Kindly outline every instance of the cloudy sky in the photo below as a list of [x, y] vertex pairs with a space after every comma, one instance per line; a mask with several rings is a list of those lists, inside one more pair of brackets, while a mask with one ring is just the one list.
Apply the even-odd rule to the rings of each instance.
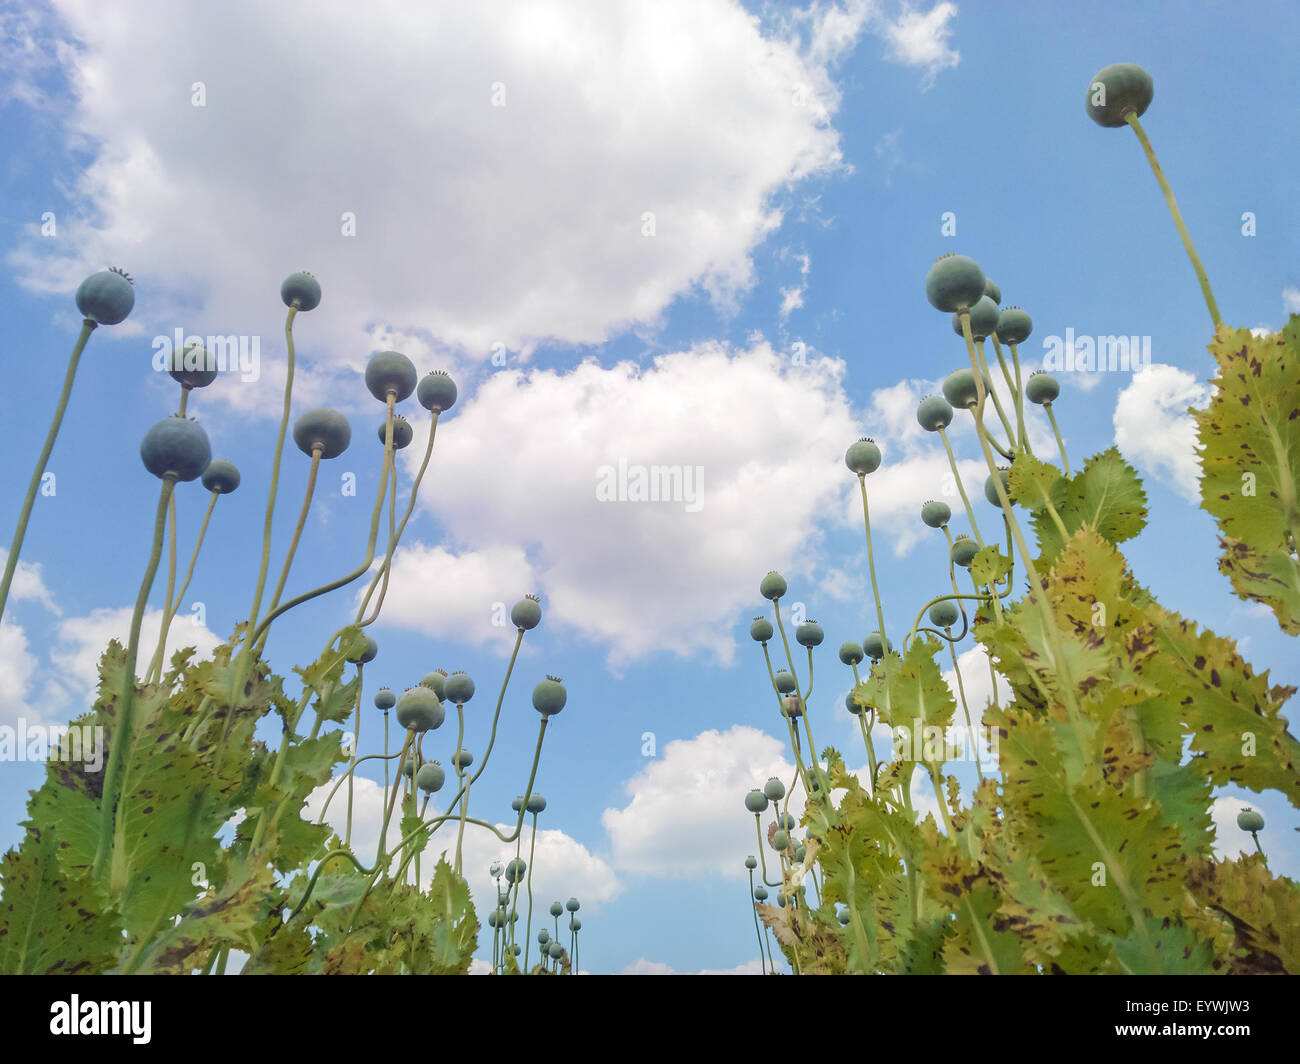
[[[1127, 552], [1139, 576], [1169, 606], [1235, 637], [1276, 683], [1300, 683], [1295, 646], [1217, 577], [1214, 525], [1195, 505], [1197, 469], [1187, 408], [1207, 398], [1209, 321], [1158, 189], [1131, 133], [1097, 128], [1082, 110], [1089, 78], [1110, 61], [1139, 61], [1155, 76], [1155, 101], [1144, 120], [1232, 324], [1273, 330], [1300, 308], [1294, 138], [1277, 126], [1278, 104], [1298, 98], [1293, 56], [1300, 18], [1289, 4], [1102, 4], [815, 2], [810, 7], [703, 0], [440, 4], [315, 2], [145, 3], [60, 0], [48, 6], [0, 3], [0, 223], [3, 227], [0, 515], [6, 543], [80, 322], [70, 294], [86, 274], [118, 264], [136, 279], [131, 318], [92, 336], [26, 548], [0, 638], [0, 723], [65, 719], [86, 705], [100, 647], [128, 627], [157, 488], [136, 457], [139, 437], [175, 406], [174, 383], [150, 367], [155, 336], [240, 334], [258, 345], [257, 380], [227, 372], [191, 402], [215, 449], [242, 469], [242, 489], [219, 504], [173, 644], [211, 648], [248, 612], [284, 374], [282, 278], [308, 268], [323, 286], [320, 307], [297, 318], [295, 412], [327, 404], [351, 419], [352, 448], [324, 467], [289, 589], [311, 587], [358, 564], [378, 480], [380, 407], [360, 379], [370, 353], [391, 348], [455, 376], [461, 399], [443, 421], [379, 622], [372, 684], [406, 687], [435, 667], [469, 670], [480, 690], [468, 713], [466, 748], [479, 751], [514, 636], [499, 614], [527, 591], [542, 596], [544, 621], [526, 640], [504, 705], [504, 731], [470, 809], [500, 822], [526, 781], [538, 720], [527, 695], [544, 673], [564, 676], [570, 702], [548, 736], [537, 785], [551, 803], [540, 824], [534, 885], [541, 897], [583, 899], [583, 966], [598, 971], [748, 971], [758, 966], [742, 861], [756, 844], [743, 793], [791, 766], [760, 656], [746, 634], [765, 571], [785, 573], [792, 604], [827, 628], [812, 708], [819, 738], [865, 762], [833, 648], [874, 628], [855, 487], [841, 456], [858, 435], [879, 440], [885, 464], [870, 482], [882, 592], [894, 617], [913, 611], [946, 579], [942, 544], [916, 518], [922, 500], [944, 496], [947, 460], [914, 420], [916, 402], [965, 360], [964, 346], [923, 296], [925, 270], [944, 251], [969, 253], [1036, 322], [1022, 356], [1036, 366], [1051, 336], [1149, 337], [1153, 365], [1139, 373], [1063, 374], [1058, 416], [1074, 464], [1117, 442], [1146, 479], [1152, 524]], [[348, 591], [304, 608], [268, 644], [279, 673], [308, 658], [356, 606]], [[13, 843], [37, 766], [0, 765], [0, 846]], [[1266, 796], [1264, 841], [1278, 870], [1298, 875], [1293, 812]], [[287, 451], [274, 547], [282, 557], [306, 479], [307, 459]], [[652, 467], [675, 469], [685, 490], [669, 501], [637, 501], [631, 479]], [[1223, 853], [1251, 843], [1234, 826], [1246, 793], [1227, 789], [1215, 807]], [[983, 468], [971, 431], [956, 425], [951, 436], [973, 498], [982, 499]], [[488, 899], [494, 840], [472, 837], [466, 862], [478, 897]], [[208, 501], [196, 485], [177, 494], [183, 556]], [[402, 458], [405, 492], [427, 438], [427, 415], [407, 402], [416, 440]], [[380, 787], [362, 785], [360, 822], [374, 836]], [[1035, 409], [1031, 440], [1053, 449], [1050, 428]], [[962, 675], [981, 675], [980, 654], [967, 645]]]

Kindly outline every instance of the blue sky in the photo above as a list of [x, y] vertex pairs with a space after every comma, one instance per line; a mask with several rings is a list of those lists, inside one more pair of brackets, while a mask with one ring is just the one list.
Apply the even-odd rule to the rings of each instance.
[[[741, 799], [788, 758], [759, 652], [746, 634], [768, 568], [787, 575], [789, 598], [826, 627], [812, 709], [817, 737], [865, 763], [834, 648], [875, 628], [846, 446], [860, 434], [881, 440], [886, 463], [871, 485], [886, 617], [913, 613], [945, 578], [941, 543], [916, 518], [920, 501], [942, 493], [943, 455], [914, 422], [915, 401], [966, 359], [961, 342], [923, 297], [926, 268], [946, 250], [972, 255], [1036, 324], [1021, 356], [1035, 364], [1048, 336], [1149, 336], [1152, 370], [1063, 378], [1058, 414], [1073, 464], [1117, 442], [1145, 478], [1151, 524], [1125, 551], [1137, 575], [1167, 606], [1234, 638], [1275, 683], [1300, 684], [1295, 645], [1217, 575], [1214, 522], [1194, 505], [1196, 468], [1185, 410], [1207, 396], [1209, 319], [1159, 191], [1133, 134], [1094, 126], [1082, 108], [1090, 77], [1110, 61], [1139, 61], [1156, 82], [1145, 124], [1231, 324], [1273, 330], [1300, 308], [1295, 139], [1283, 120], [1299, 95], [1291, 45], [1300, 17], [1287, 3], [1029, 4], [742, 6], [734, 2], [621, 3], [468, 6], [458, 11], [378, 4], [360, 28], [345, 5], [240, 4], [118, 4], [107, 21], [90, 2], [0, 6], [0, 137], [12, 147], [0, 172], [5, 268], [0, 275], [0, 349], [10, 384], [0, 396], [0, 523], [8, 537], [80, 322], [71, 295], [83, 276], [113, 263], [134, 274], [137, 306], [128, 321], [92, 336], [51, 468], [57, 493], [38, 502], [0, 641], [0, 723], [65, 720], [83, 708], [103, 641], [125, 632], [144, 560], [157, 485], [137, 460], [138, 438], [176, 405], [172, 381], [150, 369], [153, 337], [174, 332], [257, 337], [260, 379], [225, 375], [190, 405], [244, 484], [219, 504], [187, 605], [202, 602], [206, 628], [177, 622], [200, 645], [224, 638], [249, 607], [283, 376], [281, 279], [304, 267], [321, 279], [323, 303], [294, 326], [300, 368], [293, 407], [335, 406], [353, 423], [352, 448], [326, 466], [288, 588], [313, 586], [358, 564], [377, 481], [381, 411], [359, 377], [370, 352], [392, 347], [456, 377], [461, 400], [440, 425], [432, 465], [397, 561], [366, 686], [407, 687], [433, 668], [466, 669], [476, 681], [465, 746], [479, 753], [514, 632], [493, 625], [494, 605], [539, 592], [544, 622], [528, 636], [506, 699], [502, 734], [470, 810], [502, 822], [525, 782], [538, 722], [527, 696], [544, 673], [564, 677], [570, 701], [548, 736], [536, 785], [549, 799], [535, 868], [539, 905], [576, 893], [584, 902], [583, 966], [596, 970], [728, 970], [757, 965], [742, 862], [756, 842]], [[703, 468], [702, 506], [598, 500], [598, 469], [619, 463]], [[352, 590], [298, 610], [267, 647], [280, 674], [309, 659], [350, 612]], [[1300, 875], [1290, 808], [1228, 789], [1215, 807], [1224, 853], [1247, 843], [1234, 826], [1243, 798], [1262, 809], [1273, 870]], [[0, 765], [0, 846], [14, 842], [37, 765]], [[273, 557], [282, 558], [306, 478], [307, 459], [286, 451]], [[181, 558], [186, 558], [206, 500], [196, 484], [178, 494]], [[953, 435], [979, 513], [983, 478], [971, 432]], [[480, 898], [497, 845], [478, 839], [466, 860]], [[407, 455], [423, 451], [424, 412], [407, 403], [417, 437]], [[1054, 447], [1041, 417], [1032, 439]], [[372, 708], [361, 741], [380, 731]]]

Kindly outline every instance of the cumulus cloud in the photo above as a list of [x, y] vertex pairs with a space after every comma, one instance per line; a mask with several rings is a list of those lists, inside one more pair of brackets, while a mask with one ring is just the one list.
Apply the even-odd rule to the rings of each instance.
[[28, 701], [31, 693], [32, 681], [37, 669], [37, 658], [31, 651], [24, 628], [6, 622], [0, 624], [0, 724], [15, 724], [19, 718], [33, 720], [41, 716], [40, 711], [34, 711]]
[[[383, 328], [424, 341], [433, 354], [451, 349], [486, 359], [495, 344], [525, 355], [538, 343], [596, 344], [636, 323], [653, 322], [676, 296], [697, 287], [725, 306], [754, 282], [751, 252], [781, 223], [780, 195], [801, 181], [842, 168], [839, 139], [831, 121], [840, 100], [828, 68], [853, 46], [864, 13], [823, 6], [811, 14], [814, 44], [768, 31], [735, 0], [669, 0], [649, 6], [628, 0], [581, 6], [551, 1], [433, 7], [375, 0], [362, 20], [345, 0], [316, 3], [309, 18], [286, 21], [282, 10], [249, 0], [219, 5], [124, 3], [108, 26], [91, 0], [59, 0], [57, 28], [25, 22], [22, 49], [62, 62], [75, 98], [64, 117], [67, 136], [91, 155], [75, 184], [59, 250], [32, 234], [11, 257], [25, 285], [36, 291], [68, 292], [90, 268], [121, 261], [151, 293], [121, 328], [123, 335], [186, 330], [279, 337], [280, 314], [274, 286], [290, 271], [310, 267], [322, 281], [324, 300], [312, 314], [313, 355], [357, 368]], [[808, 99], [792, 107], [794, 86], [805, 87]]]
[[[92, 693], [99, 683], [98, 662], [110, 639], [116, 639], [125, 646], [129, 638], [133, 609], [129, 607], [96, 609], [86, 616], [68, 618], [58, 624], [54, 647], [50, 651], [50, 662], [82, 692]], [[209, 656], [213, 648], [224, 641], [189, 615], [180, 612], [173, 621], [168, 633], [164, 662], [166, 667], [175, 651], [188, 647], [197, 647], [196, 661]], [[137, 671], [141, 675], [147, 668], [161, 633], [162, 610], [146, 611], [142, 620], [140, 640], [140, 656]]]
[[[628, 975], [675, 975], [682, 974], [666, 963], [649, 960], [642, 957], [623, 968], [619, 974]], [[763, 973], [763, 964], [762, 959], [756, 958], [727, 969], [703, 969], [694, 974], [703, 975], [757, 975]]]
[[[661, 756], [624, 784], [629, 801], [623, 808], [606, 808], [601, 819], [608, 834], [615, 867], [629, 874], [669, 878], [742, 875], [744, 857], [755, 852], [756, 841], [743, 806], [744, 795], [774, 775], [789, 783], [796, 769], [786, 758], [786, 744], [751, 726], [735, 725], [724, 732], [708, 730], [691, 739], [672, 741], [663, 747]], [[796, 790], [790, 800], [790, 812], [797, 818], [802, 812], [802, 790]]]
[[[11, 609], [8, 604], [24, 600], [38, 602], [50, 612], [57, 616], [61, 612], [44, 582], [41, 564], [22, 561], [20, 560], [15, 569], [6, 606], [6, 613]], [[0, 570], [7, 564], [8, 550], [0, 546]]]
[[[843, 491], [843, 442], [856, 434], [841, 383], [843, 363], [819, 357], [797, 367], [762, 341], [742, 352], [712, 343], [658, 357], [645, 369], [627, 361], [605, 369], [592, 360], [567, 371], [505, 370], [495, 373], [439, 432], [435, 448], [436, 475], [422, 490], [422, 501], [449, 536], [451, 555], [417, 554], [416, 568], [445, 565], [474, 590], [463, 608], [473, 617], [485, 617], [487, 586], [466, 576], [478, 568], [461, 557], [466, 552], [504, 558], [507, 546], [523, 545], [527, 560], [508, 554], [520, 581], [531, 572], [551, 620], [609, 647], [609, 663], [615, 668], [652, 651], [730, 661], [735, 649], [730, 632], [737, 610], [751, 599], [756, 578], [773, 567], [807, 571], [815, 543], [814, 518]], [[418, 588], [396, 580], [388, 595], [400, 617], [420, 608]], [[493, 594], [514, 597], [528, 588], [517, 583]], [[423, 442], [419, 438], [405, 453], [415, 457]]]
[[1169, 365], [1156, 363], [1143, 367], [1118, 395], [1114, 414], [1115, 442], [1123, 454], [1145, 472], [1154, 475], [1192, 502], [1199, 498], [1199, 466], [1195, 449], [1195, 424], [1186, 409], [1204, 406], [1210, 399], [1210, 389], [1189, 372]]
[[950, 2], [940, 2], [926, 11], [919, 11], [905, 4], [901, 13], [893, 19], [883, 20], [879, 26], [879, 32], [889, 44], [891, 58], [907, 65], [924, 67], [926, 73], [926, 84], [932, 84], [938, 73], [945, 69], [955, 68], [960, 60], [960, 53], [949, 46], [953, 30], [951, 23], [957, 12], [957, 4]]
[[1283, 309], [1288, 314], [1293, 314], [1300, 313], [1300, 287], [1294, 286], [1288, 286], [1283, 289], [1282, 295]]

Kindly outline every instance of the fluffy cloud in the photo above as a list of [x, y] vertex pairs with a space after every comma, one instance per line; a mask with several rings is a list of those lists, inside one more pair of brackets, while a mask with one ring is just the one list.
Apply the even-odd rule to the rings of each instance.
[[[503, 370], [493, 375], [439, 432], [435, 448], [436, 473], [422, 490], [422, 500], [452, 540], [451, 554], [418, 553], [415, 569], [446, 565], [469, 597], [451, 610], [486, 620], [489, 593], [510, 602], [528, 587], [518, 582], [498, 590], [466, 574], [478, 571], [478, 555], [502, 559], [508, 545], [524, 544], [528, 561], [512, 553], [505, 575], [534, 576], [552, 620], [608, 646], [610, 665], [617, 667], [648, 652], [665, 651], [685, 657], [706, 653], [728, 662], [735, 650], [730, 633], [736, 613], [752, 596], [756, 578], [773, 567], [806, 572], [816, 546], [813, 519], [843, 491], [843, 442], [856, 434], [841, 383], [843, 363], [821, 358], [796, 367], [761, 342], [740, 353], [714, 343], [659, 357], [646, 369], [627, 362], [604, 369], [591, 360], [568, 372]], [[389, 588], [397, 617], [430, 609], [419, 580]], [[638, 483], [654, 474], [673, 501], [638, 501]], [[418, 428], [407, 465], [417, 464], [424, 430]]]
[[1284, 288], [1282, 295], [1283, 309], [1288, 314], [1295, 314], [1300, 313], [1300, 287], [1294, 286], [1288, 286]]
[[[76, 100], [64, 117], [69, 138], [92, 157], [75, 185], [58, 252], [33, 237], [12, 256], [27, 286], [66, 294], [89, 268], [122, 261], [150, 291], [121, 332], [217, 331], [279, 336], [276, 283], [304, 265], [321, 277], [325, 297], [311, 320], [319, 354], [356, 366], [382, 327], [423, 339], [435, 354], [451, 347], [485, 358], [496, 342], [525, 353], [542, 340], [592, 345], [637, 322], [652, 322], [677, 295], [698, 286], [725, 305], [753, 282], [752, 250], [782, 222], [776, 197], [795, 183], [842, 167], [838, 135], [830, 123], [840, 98], [828, 69], [854, 45], [868, 11], [819, 6], [810, 13], [811, 44], [763, 25], [735, 0], [669, 0], [649, 6], [625, 0], [585, 6], [537, 1], [436, 7], [375, 0], [362, 20], [345, 0], [316, 3], [305, 19], [250, 0], [212, 4], [119, 4], [110, 25], [92, 0], [60, 0], [58, 30], [28, 19], [10, 51], [25, 59], [9, 90], [31, 100], [36, 69], [63, 62]], [[905, 62], [924, 58], [905, 47]]]
[[[785, 743], [751, 726], [735, 725], [726, 731], [708, 730], [689, 740], [676, 740], [663, 747], [662, 754], [624, 785], [630, 800], [624, 808], [606, 808], [601, 818], [610, 839], [615, 867], [630, 874], [671, 878], [743, 875], [743, 860], [757, 845], [743, 805], [744, 795], [774, 775], [788, 782], [794, 774], [794, 766], [787, 761]], [[797, 818], [801, 813], [800, 790], [790, 800], [790, 812]]]
[[1156, 363], [1143, 367], [1118, 395], [1114, 414], [1115, 442], [1123, 454], [1140, 468], [1164, 481], [1186, 498], [1193, 501], [1199, 498], [1199, 466], [1195, 450], [1195, 424], [1186, 409], [1190, 406], [1204, 406], [1210, 398], [1210, 389], [1189, 372], [1169, 365]]
[[30, 649], [24, 628], [4, 622], [0, 624], [0, 724], [14, 724], [19, 717], [34, 720], [40, 717], [39, 711], [34, 712], [28, 701], [31, 692], [32, 680], [37, 668], [37, 659]]
[[[17, 564], [9, 591], [6, 613], [10, 612], [9, 603], [21, 601], [34, 601], [39, 603], [56, 616], [61, 612], [44, 583], [41, 564], [21, 561]], [[0, 571], [8, 560], [8, 550], [0, 546]]]
[[[116, 639], [124, 645], [128, 642], [133, 610], [129, 606], [116, 609], [102, 608], [84, 616], [65, 619], [58, 625], [55, 646], [50, 652], [50, 661], [83, 692], [93, 692], [99, 683], [98, 662], [110, 639]], [[209, 655], [213, 648], [224, 641], [202, 624], [196, 624], [189, 614], [178, 614], [169, 628], [164, 660], [165, 666], [177, 650], [196, 646], [199, 659]], [[137, 674], [144, 674], [161, 635], [162, 610], [146, 611], [142, 620]]]
[[907, 65], [924, 67], [927, 74], [927, 84], [931, 83], [940, 71], [958, 66], [961, 54], [949, 46], [952, 31], [951, 21], [957, 15], [957, 4], [944, 1], [923, 12], [905, 5], [902, 13], [894, 19], [881, 21], [878, 31], [889, 44], [892, 58]]
[[[675, 975], [682, 974], [664, 962], [651, 961], [643, 957], [623, 968], [619, 974], [626, 975]], [[763, 970], [763, 962], [757, 958], [728, 969], [703, 969], [694, 974], [705, 975], [754, 975], [761, 974]]]

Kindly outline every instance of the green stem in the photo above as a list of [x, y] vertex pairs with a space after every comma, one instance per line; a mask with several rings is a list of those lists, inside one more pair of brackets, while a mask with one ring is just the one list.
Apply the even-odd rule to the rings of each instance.
[[[160, 560], [168, 507], [175, 487], [175, 479], [166, 476], [162, 483], [156, 513], [151, 551], [133, 613], [110, 752], [103, 782], [98, 845], [93, 865], [93, 876], [97, 881], [102, 877], [116, 831], [116, 809], [127, 749], [131, 744], [136, 677], [135, 671], [138, 654], [140, 631], [144, 612]], [[122, 884], [110, 883], [110, 890], [114, 892]]]
[[300, 512], [268, 609], [273, 611], [279, 603], [301, 537], [314, 495], [322, 451], [321, 446], [313, 447], [307, 483]]
[[160, 674], [165, 652], [165, 647], [169, 624], [169, 617], [173, 608], [173, 594], [175, 590], [176, 558], [176, 514], [174, 494], [169, 501], [167, 519], [169, 560], [168, 565], [168, 576], [157, 647], [145, 674], [145, 685], [155, 682], [155, 667]]
[[[940, 427], [938, 431], [948, 457], [951, 470], [966, 513], [971, 525], [974, 536], [980, 548], [985, 545], [956, 463], [955, 458], [944, 428]], [[982, 388], [982, 380], [978, 387]]]
[[1064, 475], [1067, 477], [1071, 476], [1070, 468], [1066, 451], [1052, 407], [1051, 401], [1042, 404], [1047, 414], [1053, 430], [1063, 462]]
[[1018, 357], [1018, 345], [1014, 343], [1009, 345], [1011, 352], [1015, 375], [1016, 410], [1021, 450], [1032, 456], [1033, 452], [1030, 445], [1024, 411], [1024, 393], [1021, 374], [1021, 368]]
[[[990, 442], [1005, 459], [1012, 460], [1015, 443], [1015, 434], [1006, 415], [995, 390], [990, 388], [988, 395], [992, 400], [997, 414], [1008, 436], [1008, 447], [1004, 448], [990, 435]], [[991, 384], [992, 376], [988, 369], [982, 341], [977, 344], [978, 359], [980, 371], [989, 377]]]
[[165, 616], [158, 649], [156, 653], [154, 667], [158, 676], [161, 676], [162, 660], [166, 639], [171, 623], [179, 609], [192, 579], [198, 556], [204, 541], [207, 528], [217, 500], [220, 496], [219, 492], [213, 491], [211, 495], [193, 552], [184, 579], [172, 605]]
[[0, 581], [0, 620], [2, 618], [23, 543], [33, 504], [65, 413], [81, 356], [91, 333], [98, 324], [88, 318], [83, 320], [83, 326], [69, 360], [61, 393], [41, 452], [33, 472], [21, 511], [15, 533], [7, 555], [3, 577]]
[[1130, 111], [1124, 116], [1127, 123], [1132, 127], [1140, 142], [1153, 172], [1163, 193], [1171, 215], [1176, 226], [1186, 252], [1196, 274], [1209, 313], [1216, 330], [1223, 324], [1206, 272], [1181, 215], [1172, 190], [1158, 162], [1150, 142], [1136, 114]]
[[533, 908], [533, 895], [531, 887], [531, 877], [533, 870], [537, 824], [537, 814], [534, 812], [530, 842], [530, 853], [526, 875], [526, 881], [528, 900], [524, 956], [524, 970], [527, 971], [531, 945], [531, 920]]

